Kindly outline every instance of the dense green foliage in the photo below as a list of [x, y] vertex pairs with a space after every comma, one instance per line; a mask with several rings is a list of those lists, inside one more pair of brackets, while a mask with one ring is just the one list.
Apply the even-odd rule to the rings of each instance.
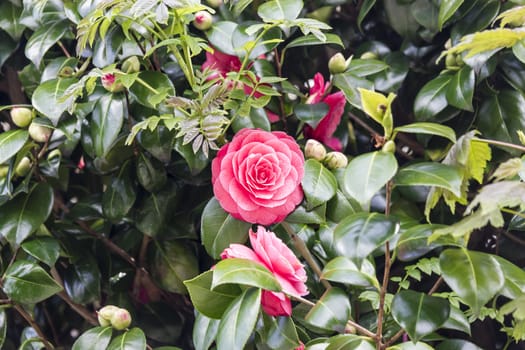
[[[272, 0], [268, 1], [172, 0], [1, 0], [0, 11], [0, 347], [7, 349], [71, 348], [76, 349], [295, 349], [304, 344], [307, 349], [519, 349], [525, 339], [525, 160], [525, 0]], [[248, 244], [248, 231], [255, 224], [234, 218], [214, 195], [210, 166], [218, 151], [244, 127], [287, 132], [304, 151], [307, 138], [315, 138], [342, 153], [308, 153], [301, 185], [305, 198], [284, 221], [267, 226], [291, 248], [305, 266], [309, 295], [293, 298], [293, 316], [272, 317], [260, 308], [265, 291], [281, 291], [280, 281], [265, 267], [247, 259], [218, 260], [230, 243]], [[337, 114], [329, 97], [339, 91], [344, 95], [344, 112], [329, 126], [321, 126], [325, 116]], [[131, 313], [131, 325], [112, 316], [95, 313], [106, 305], [115, 305]], [[329, 85], [312, 86], [315, 73], [321, 73]], [[208, 62], [216, 58], [222, 72]], [[328, 134], [316, 137], [317, 126]], [[218, 60], [217, 51], [230, 56]]]

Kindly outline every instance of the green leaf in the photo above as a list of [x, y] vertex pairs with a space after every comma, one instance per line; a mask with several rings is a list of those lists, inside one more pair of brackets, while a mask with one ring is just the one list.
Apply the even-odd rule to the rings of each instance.
[[387, 348], [386, 350], [433, 350], [433, 347], [432, 347], [425, 343], [421, 342], [413, 343], [415, 342], [405, 342]]
[[62, 288], [45, 270], [38, 265], [34, 263], [26, 261], [15, 261], [5, 272], [3, 282], [3, 290], [10, 299], [25, 304], [32, 304], [37, 303], [48, 298], [62, 290]]
[[265, 22], [272, 22], [282, 20], [286, 20], [291, 21], [297, 18], [303, 8], [303, 0], [272, 0], [264, 3], [257, 8], [257, 13], [261, 19]]
[[[242, 23], [236, 26], [231, 37], [233, 47], [236, 49], [238, 54], [243, 57], [246, 55], [247, 51], [251, 49], [249, 58], [254, 59], [266, 53], [271, 51], [282, 42], [282, 32], [279, 28], [275, 27], [272, 28], [267, 31], [257, 43], [256, 41], [257, 37], [256, 33], [251, 35], [247, 34], [247, 28], [253, 23], [249, 22], [247, 23]], [[255, 43], [257, 46], [252, 47]]]
[[452, 77], [451, 75], [443, 74], [445, 75], [440, 75], [423, 86], [416, 97], [414, 104], [414, 110], [417, 121], [432, 121], [435, 115], [436, 115], [447, 107], [448, 103], [446, 95], [447, 90]]
[[21, 247], [25, 252], [48, 265], [52, 268], [60, 255], [60, 244], [58, 240], [52, 237], [36, 237], [32, 239], [23, 243]]
[[107, 93], [100, 97], [94, 107], [90, 124], [90, 132], [93, 142], [94, 151], [96, 156], [101, 157], [105, 156], [109, 151], [111, 147], [116, 140], [120, 132], [125, 117], [127, 113], [127, 107], [125, 96], [120, 94]]
[[462, 175], [458, 168], [444, 164], [429, 162], [423, 162], [421, 163], [416, 163], [403, 168], [400, 170], [394, 179], [395, 184], [398, 186], [433, 186], [443, 188], [450, 191], [455, 195], [459, 197], [461, 194]]
[[442, 252], [440, 256], [440, 265], [443, 277], [448, 286], [461, 298], [463, 302], [472, 308], [474, 314], [478, 314], [482, 307], [496, 295], [500, 291], [504, 284], [504, 277], [501, 267], [491, 254], [479, 252], [470, 251], [465, 248], [459, 249], [448, 249]]
[[435, 349], [438, 350], [483, 350], [482, 348], [471, 342], [461, 339], [446, 339], [438, 345]]
[[352, 59], [346, 71], [347, 72], [354, 75], [358, 77], [365, 77], [388, 70], [390, 68], [388, 64], [383, 61], [376, 59]]
[[359, 11], [358, 17], [357, 20], [357, 24], [360, 30], [362, 31], [362, 23], [364, 19], [366, 16], [374, 6], [376, 2], [376, 0], [364, 0]]
[[398, 166], [395, 156], [389, 152], [373, 152], [360, 155], [351, 160], [345, 171], [342, 186], [343, 192], [355, 199], [365, 208], [369, 206], [370, 199], [396, 174]]
[[231, 39], [234, 31], [237, 26], [237, 22], [225, 21], [220, 21], [215, 23], [214, 23], [210, 30], [206, 31], [206, 34], [211, 45], [220, 51], [229, 55], [235, 55], [237, 54], [233, 46]]
[[505, 278], [505, 282], [504, 287], [500, 293], [510, 299], [514, 299], [525, 292], [525, 271], [516, 265], [501, 257], [497, 256], [493, 256], [499, 264]]
[[346, 197], [340, 190], [337, 190], [335, 196], [327, 203], [326, 214], [329, 219], [334, 222], [339, 222], [346, 217], [357, 212], [362, 211], [359, 205], [356, 201]]
[[23, 31], [25, 30], [25, 26], [20, 23], [22, 8], [9, 1], [5, 1], [0, 4], [0, 28], [10, 35], [13, 40], [18, 41], [22, 35]]
[[350, 216], [339, 223], [335, 228], [333, 232], [333, 242], [334, 248], [337, 254], [351, 259], [360, 267], [363, 260], [371, 254], [375, 250], [382, 245], [396, 233], [397, 229], [397, 224], [393, 218], [377, 213], [359, 213]]
[[262, 318], [264, 326], [259, 332], [262, 339], [262, 343], [272, 349], [279, 350], [288, 350], [297, 348], [300, 344], [295, 325], [291, 317], [285, 317], [281, 316], [275, 317], [271, 317], [264, 313]]
[[387, 1], [383, 4], [385, 11], [387, 20], [389, 24], [397, 33], [403, 37], [411, 38], [415, 37], [419, 25], [414, 18], [410, 13], [410, 3], [405, 2], [391, 1]]
[[525, 63], [525, 39], [522, 39], [518, 41], [512, 46], [512, 53], [523, 63]]
[[320, 278], [331, 281], [348, 284], [351, 286], [364, 287], [362, 288], [370, 287], [374, 287], [379, 290], [380, 286], [375, 274], [375, 268], [368, 260], [364, 260], [360, 270], [358, 266], [351, 260], [343, 256], [339, 256], [329, 261], [324, 267]]
[[135, 201], [136, 197], [135, 184], [134, 186], [132, 175], [132, 162], [128, 160], [123, 165], [119, 171], [112, 180], [110, 185], [103, 194], [102, 201], [102, 207], [104, 215], [108, 218], [115, 221], [122, 219], [132, 207]]
[[101, 291], [101, 275], [97, 264], [97, 260], [90, 254], [87, 254], [76, 260], [74, 264], [69, 265], [63, 274], [64, 289], [74, 302], [81, 304], [86, 304], [100, 299]]
[[6, 339], [7, 327], [7, 315], [5, 309], [1, 308], [3, 309], [0, 309], [0, 347], [3, 347], [4, 344]]
[[229, 214], [224, 211], [215, 197], [213, 197], [206, 206], [203, 212], [201, 223], [201, 238], [207, 252], [214, 258], [219, 258], [222, 251], [232, 243], [242, 243], [246, 242], [248, 235], [248, 231], [251, 226], [251, 224], [234, 218]]
[[155, 192], [161, 189], [165, 184], [167, 180], [167, 176], [166, 171], [162, 163], [156, 159], [148, 157], [146, 154], [141, 152], [138, 156], [136, 167], [137, 177], [138, 182], [149, 192]]
[[17, 247], [28, 237], [40, 227], [46, 220], [51, 212], [53, 205], [53, 193], [52, 189], [48, 184], [40, 183], [33, 188], [28, 194], [20, 194], [2, 206], [0, 220], [0, 233], [13, 247]]
[[402, 261], [411, 261], [421, 257], [441, 245], [436, 242], [429, 243], [428, 239], [435, 229], [442, 227], [441, 225], [424, 224], [411, 227], [401, 233], [397, 241], [397, 257]]
[[281, 287], [274, 275], [264, 266], [259, 263], [246, 259], [230, 258], [221, 261], [215, 265], [212, 283], [212, 289], [223, 284], [241, 284], [273, 291], [280, 291]]
[[354, 334], [338, 334], [340, 335], [333, 336], [328, 339], [328, 346], [322, 349], [329, 350], [373, 350], [377, 347], [371, 342], [369, 338], [363, 336], [359, 336]]
[[446, 93], [446, 97], [449, 104], [460, 109], [469, 111], [473, 111], [472, 101], [475, 85], [475, 73], [473, 69], [466, 65], [458, 71], [452, 78], [449, 83]]
[[155, 237], [162, 233], [171, 215], [170, 208], [176, 205], [177, 197], [177, 188], [174, 184], [169, 184], [158, 192], [149, 194], [147, 197], [141, 199], [140, 204], [136, 206], [135, 223], [136, 227], [143, 233], [151, 237]]
[[394, 128], [394, 134], [398, 132], [435, 135], [444, 137], [448, 139], [454, 143], [456, 142], [456, 135], [454, 129], [447, 126], [435, 123], [425, 122], [418, 122], [414, 123], [408, 124]]
[[451, 18], [461, 5], [464, 1], [465, 0], [442, 0], [440, 6], [438, 18], [438, 22], [439, 30], [441, 30], [445, 22], [450, 18]]
[[192, 337], [195, 350], [208, 350], [215, 339], [218, 331], [220, 320], [216, 319], [209, 318], [204, 315], [200, 313], [197, 313], [194, 324], [193, 329]]
[[73, 345], [72, 350], [82, 350], [91, 348], [94, 349], [106, 349], [110, 342], [112, 334], [112, 327], [95, 327], [85, 332], [77, 339]]
[[182, 294], [186, 294], [187, 291], [183, 281], [193, 278], [198, 275], [199, 271], [197, 258], [192, 248], [186, 241], [180, 240], [171, 240], [169, 241], [155, 242], [155, 249], [151, 248], [153, 261], [152, 272], [154, 278], [162, 288], [170, 292]]
[[[271, 125], [266, 114], [266, 111], [262, 108], [253, 108], [253, 106], [250, 110], [250, 115], [246, 117], [235, 118], [232, 123], [232, 128], [234, 132], [238, 132], [240, 130], [244, 128], [258, 128], [267, 131], [271, 131]], [[190, 154], [194, 154], [192, 150]]]
[[374, 90], [374, 83], [364, 78], [355, 75], [349, 72], [346, 72], [341, 74], [336, 74], [333, 79], [332, 83], [343, 92], [345, 96], [347, 101], [352, 105], [357, 108], [361, 108], [361, 98], [359, 93], [358, 88], [363, 88], [369, 90]]
[[209, 270], [201, 274], [190, 280], [183, 281], [187, 288], [193, 305], [198, 311], [207, 317], [215, 319], [220, 319], [224, 312], [235, 299], [241, 294], [241, 290], [238, 285], [228, 284], [218, 286], [211, 290], [213, 275], [213, 271]]
[[249, 338], [254, 328], [259, 315], [261, 299], [261, 289], [249, 288], [244, 291], [228, 308], [225, 312], [220, 322], [216, 342], [218, 349], [243, 349]]
[[406, 330], [412, 340], [415, 342], [422, 338], [426, 335], [431, 333], [443, 325], [448, 318], [450, 313], [450, 308], [448, 300], [442, 298], [430, 296], [422, 293], [409, 290], [405, 290], [396, 294], [392, 301], [392, 315], [397, 323]]
[[351, 317], [351, 305], [347, 293], [341, 289], [336, 287], [333, 287], [327, 290], [307, 314], [304, 319], [310, 324], [316, 327], [340, 332], [344, 331], [347, 322]]
[[[1, 30], [0, 31], [0, 67], [4, 66], [3, 65], [7, 60], [13, 53], [17, 48], [18, 43], [11, 38], [8, 34]], [[25, 67], [34, 67], [35, 66], [29, 65]], [[24, 71], [20, 73], [22, 77]], [[30, 89], [29, 88], [26, 92], [30, 91]]]
[[112, 340], [106, 350], [145, 350], [147, 346], [146, 342], [146, 338], [144, 333], [140, 328], [135, 327], [131, 329], [126, 331], [122, 334]]
[[144, 106], [155, 109], [160, 102], [167, 99], [170, 96], [175, 95], [175, 90], [173, 84], [167, 75], [158, 71], [143, 71], [140, 72], [136, 81], [129, 89], [130, 93], [138, 103]]
[[57, 125], [62, 114], [64, 112], [69, 108], [70, 101], [61, 99], [64, 94], [64, 91], [71, 85], [77, 82], [77, 78], [58, 78], [56, 79], [49, 80], [39, 85], [35, 90], [32, 97], [32, 104], [36, 110], [53, 122], [53, 125]]
[[331, 44], [337, 45], [341, 47], [345, 47], [343, 43], [338, 35], [330, 33], [326, 33], [326, 40], [322, 41], [318, 38], [312, 34], [304, 35], [306, 36], [301, 36], [293, 40], [286, 45], [284, 49], [287, 49], [295, 47], [314, 46], [316, 45]]
[[42, 60], [47, 51], [68, 32], [69, 22], [61, 20], [50, 23], [46, 23], [46, 25], [40, 27], [32, 34], [27, 43], [25, 49], [25, 56], [33, 62], [38, 68]]
[[28, 138], [28, 131], [20, 129], [15, 130], [11, 130], [0, 133], [0, 164], [4, 163], [17, 153], [24, 145]]
[[294, 106], [294, 113], [298, 119], [308, 124], [312, 127], [315, 128], [322, 118], [326, 116], [329, 110], [329, 106], [325, 103], [322, 102], [314, 104], [303, 104], [299, 103]]
[[457, 330], [465, 333], [471, 335], [470, 323], [467, 317], [463, 311], [458, 307], [450, 305], [450, 313], [449, 318], [440, 328]]
[[319, 162], [313, 159], [308, 159], [305, 164], [305, 172], [301, 183], [307, 202], [307, 209], [311, 209], [318, 206], [323, 203], [327, 202], [329, 200], [335, 195], [337, 188], [337, 181], [334, 175]]
[[385, 112], [388, 106], [388, 102], [387, 97], [382, 94], [368, 89], [358, 88], [361, 98], [361, 104], [363, 111], [378, 123], [382, 125]]
[[438, 17], [439, 7], [434, 2], [425, 0], [417, 0], [411, 3], [410, 9], [411, 13], [415, 20], [429, 31], [429, 34], [421, 34], [425, 37], [431, 36], [432, 37], [439, 31], [438, 26]]
[[[171, 160], [171, 154], [175, 137], [175, 132], [170, 130], [163, 125], [159, 125], [152, 131], [149, 129], [143, 130], [138, 134], [137, 139], [142, 147], [143, 147], [154, 157], [162, 162], [166, 163]], [[177, 147], [176, 148], [177, 152], [181, 153]], [[189, 146], [189, 147], [191, 151], [191, 146]]]

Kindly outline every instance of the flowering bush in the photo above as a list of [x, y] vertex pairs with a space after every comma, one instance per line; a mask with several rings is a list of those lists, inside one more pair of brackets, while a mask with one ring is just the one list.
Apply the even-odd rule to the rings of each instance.
[[523, 246], [525, 199], [525, 79], [524, 70], [525, 11], [522, 0], [342, 0], [320, 1], [286, 0], [253, 1], [189, 0], [12, 0], [0, 2], [0, 348], [5, 349], [261, 349], [361, 349], [391, 350], [520, 349], [525, 339], [525, 280]]

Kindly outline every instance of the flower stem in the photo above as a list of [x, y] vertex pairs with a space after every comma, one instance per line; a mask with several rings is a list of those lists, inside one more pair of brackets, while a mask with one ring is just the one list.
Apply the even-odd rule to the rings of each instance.
[[320, 281], [326, 289], [330, 289], [331, 287], [330, 283], [322, 278], [322, 272], [319, 266], [311, 254], [306, 245], [301, 238], [296, 235], [292, 227], [287, 222], [283, 221], [281, 224], [291, 238], [295, 248], [298, 250], [301, 255], [306, 261], [320, 280]]

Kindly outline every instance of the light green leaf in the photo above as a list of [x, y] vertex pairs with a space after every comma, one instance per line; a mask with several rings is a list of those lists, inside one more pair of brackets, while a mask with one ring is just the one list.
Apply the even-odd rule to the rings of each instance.
[[60, 244], [58, 240], [52, 237], [36, 237], [28, 241], [22, 243], [21, 248], [30, 255], [43, 262], [52, 268], [60, 255]]
[[293, 40], [286, 45], [285, 49], [293, 48], [294, 47], [311, 46], [327, 44], [332, 44], [337, 45], [341, 47], [345, 47], [343, 43], [338, 35], [330, 33], [326, 33], [326, 40], [322, 41], [312, 34], [304, 35], [306, 36], [301, 36]]
[[85, 332], [77, 339], [73, 345], [72, 350], [83, 350], [91, 348], [94, 349], [106, 349], [111, 339], [112, 331], [112, 327], [95, 327]]
[[147, 346], [146, 342], [146, 338], [144, 332], [136, 327], [131, 329], [124, 332], [124, 333], [113, 339], [107, 348], [107, 350], [145, 350]]
[[4, 163], [17, 153], [24, 145], [28, 138], [28, 131], [20, 129], [15, 130], [11, 130], [0, 133], [0, 164]]
[[46, 25], [42, 26], [33, 33], [26, 44], [25, 50], [25, 54], [28, 59], [30, 59], [38, 68], [46, 52], [68, 32], [69, 25], [68, 21], [59, 20], [52, 23], [46, 23]]
[[230, 258], [221, 261], [217, 264], [216, 264], [213, 272], [212, 289], [224, 284], [238, 284], [247, 285], [273, 291], [281, 291], [281, 286], [275, 277], [267, 268], [260, 264], [251, 260], [234, 258]]
[[236, 55], [236, 52], [233, 46], [231, 39], [234, 31], [237, 26], [237, 22], [225, 21], [221, 21], [214, 23], [211, 29], [206, 32], [208, 39], [213, 46], [220, 51], [227, 54], [232, 55]]
[[441, 136], [446, 138], [455, 143], [456, 141], [456, 135], [454, 129], [447, 126], [435, 123], [425, 122], [418, 122], [414, 123], [408, 124], [394, 128], [394, 135], [399, 132], [419, 134], [425, 134]]
[[357, 88], [361, 96], [361, 104], [363, 111], [371, 117], [377, 122], [382, 125], [384, 115], [387, 108], [388, 102], [387, 97], [380, 93], [362, 88]]
[[201, 313], [197, 313], [193, 329], [192, 337], [195, 350], [208, 350], [215, 339], [217, 334], [220, 321], [219, 319], [215, 319], [209, 318]]
[[6, 310], [2, 308], [1, 310], [0, 308], [0, 347], [3, 347], [4, 343], [6, 339], [7, 325], [7, 317]]
[[339, 332], [343, 332], [347, 322], [351, 316], [351, 305], [347, 293], [336, 287], [332, 287], [325, 292], [321, 298], [304, 318], [311, 325], [321, 328]]
[[287, 20], [292, 21], [298, 17], [303, 7], [303, 0], [272, 0], [264, 3], [257, 8], [257, 13], [261, 18], [264, 22], [270, 22]]
[[464, 1], [465, 0], [442, 0], [440, 6], [438, 18], [438, 22], [439, 30], [441, 30], [445, 22], [454, 15], [454, 14]]
[[70, 100], [62, 100], [64, 93], [69, 86], [77, 82], [77, 78], [58, 78], [49, 80], [39, 85], [35, 90], [32, 97], [32, 104], [36, 110], [51, 120], [56, 127], [63, 112], [64, 112], [69, 108]]
[[337, 181], [334, 175], [319, 162], [313, 159], [308, 159], [305, 164], [305, 173], [302, 182], [302, 186], [307, 202], [307, 209], [312, 209], [329, 200], [335, 195], [337, 188]]
[[379, 290], [379, 283], [375, 275], [375, 268], [368, 260], [364, 260], [360, 270], [358, 267], [353, 261], [343, 256], [339, 256], [329, 261], [323, 268], [321, 278], [331, 281], [348, 284], [351, 286], [364, 287], [374, 287]]
[[460, 190], [462, 181], [462, 175], [458, 168], [440, 163], [424, 162], [410, 165], [401, 169], [395, 177], [394, 181], [397, 186], [433, 186], [443, 188], [450, 191], [455, 195], [459, 197], [461, 194]]

